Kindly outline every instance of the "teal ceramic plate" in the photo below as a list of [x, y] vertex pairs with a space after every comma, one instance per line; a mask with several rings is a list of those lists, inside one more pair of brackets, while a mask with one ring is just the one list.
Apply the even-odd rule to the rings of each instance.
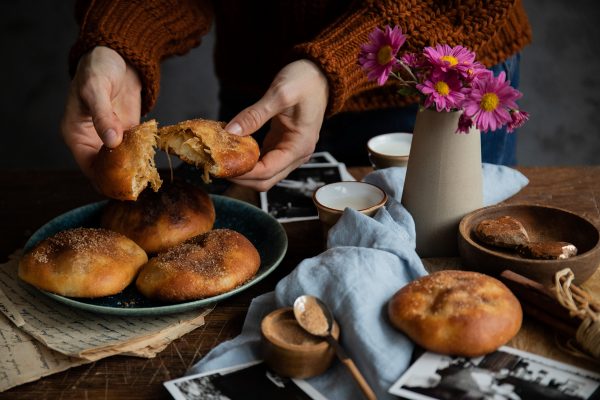
[[[278, 221], [258, 208], [241, 201], [218, 195], [211, 195], [215, 206], [216, 214], [215, 228], [227, 228], [235, 230], [246, 236], [256, 246], [261, 258], [261, 265], [256, 275], [249, 281], [233, 290], [223, 294], [199, 300], [174, 304], [163, 303], [147, 299], [138, 292], [133, 283], [122, 292], [116, 295], [93, 299], [70, 298], [43, 291], [47, 295], [60, 302], [79, 309], [106, 314], [135, 316], [150, 315], [164, 315], [199, 308], [229, 297], [246, 289], [263, 279], [279, 265], [287, 250], [287, 237], [283, 228]], [[34, 233], [25, 245], [26, 252], [42, 240], [62, 230], [78, 227], [95, 227], [99, 226], [100, 215], [107, 202], [103, 201], [76, 208], [51, 220]]]

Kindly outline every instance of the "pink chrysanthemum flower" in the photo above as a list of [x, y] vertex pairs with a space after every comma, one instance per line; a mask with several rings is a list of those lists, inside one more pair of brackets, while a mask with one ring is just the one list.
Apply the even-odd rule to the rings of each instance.
[[459, 117], [457, 133], [469, 133], [470, 130], [473, 125], [473, 120], [469, 117], [462, 113], [460, 117]]
[[476, 79], [479, 79], [484, 78], [484, 75], [489, 74], [494, 74], [489, 70], [484, 66], [484, 65], [479, 62], [476, 61], [471, 64], [471, 67], [466, 70], [465, 75], [464, 75], [467, 81], [470, 82]]
[[439, 68], [445, 72], [452, 70], [455, 70], [465, 77], [467, 77], [468, 71], [473, 65], [475, 58], [475, 53], [462, 46], [451, 47], [447, 45], [439, 45], [439, 44], [434, 47], [426, 47], [423, 52], [425, 59], [434, 66]]
[[404, 53], [400, 58], [400, 59], [404, 64], [410, 68], [418, 68], [422, 66], [423, 62], [423, 61], [422, 57], [421, 57], [415, 53]]
[[424, 102], [425, 107], [430, 107], [434, 104], [438, 112], [443, 111], [449, 111], [454, 108], [458, 108], [464, 99], [464, 94], [461, 92], [462, 86], [460, 81], [455, 73], [449, 73], [433, 72], [431, 76], [422, 83], [416, 85], [417, 89], [426, 96]]
[[511, 119], [511, 120], [507, 125], [507, 130], [508, 132], [512, 132], [516, 129], [524, 125], [525, 123], [529, 118], [529, 113], [519, 110], [515, 109], [510, 111]]
[[514, 102], [523, 95], [519, 91], [511, 87], [504, 72], [501, 72], [496, 78], [492, 74], [484, 75], [484, 79], [478, 79], [474, 80], [465, 100], [462, 105], [465, 113], [468, 117], [472, 118], [477, 128], [482, 131], [495, 130], [511, 121], [511, 117], [508, 110], [511, 109], [518, 109], [517, 104]]
[[376, 80], [379, 85], [383, 85], [399, 62], [395, 57], [401, 46], [406, 42], [406, 37], [402, 32], [401, 28], [397, 26], [393, 28], [386, 26], [384, 30], [377, 28], [369, 35], [370, 42], [361, 46], [361, 51], [359, 55], [359, 63], [366, 72], [369, 80]]

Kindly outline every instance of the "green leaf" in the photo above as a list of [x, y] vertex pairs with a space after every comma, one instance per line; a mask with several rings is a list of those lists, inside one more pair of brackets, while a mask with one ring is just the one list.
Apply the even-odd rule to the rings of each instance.
[[398, 89], [398, 93], [403, 96], [411, 96], [420, 94], [420, 92], [413, 87], [411, 86], [403, 86], [399, 88]]

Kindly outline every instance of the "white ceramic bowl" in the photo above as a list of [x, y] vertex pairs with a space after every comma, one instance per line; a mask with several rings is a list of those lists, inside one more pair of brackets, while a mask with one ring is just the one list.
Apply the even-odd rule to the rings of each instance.
[[354, 209], [362, 213], [370, 216], [375, 214], [378, 209], [384, 206], [387, 201], [387, 195], [382, 189], [372, 184], [362, 182], [350, 181], [343, 181], [325, 185], [317, 189], [313, 195], [313, 200], [318, 210], [319, 217], [325, 225], [330, 226], [334, 224], [342, 214], [346, 207]]
[[375, 169], [380, 169], [397, 166], [406, 166], [408, 161], [413, 134], [409, 133], [399, 132], [397, 133], [389, 133], [376, 136], [370, 139], [367, 143], [367, 148], [370, 161]]

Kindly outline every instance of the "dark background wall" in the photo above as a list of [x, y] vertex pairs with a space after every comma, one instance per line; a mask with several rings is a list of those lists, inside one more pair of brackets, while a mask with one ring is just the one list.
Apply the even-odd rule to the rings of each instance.
[[[593, 0], [524, 0], [533, 27], [534, 41], [522, 54], [521, 90], [525, 93], [520, 105], [532, 115], [528, 124], [519, 132], [518, 159], [520, 165], [577, 165], [598, 163], [600, 151], [600, 26], [597, 22], [600, 16], [600, 2]], [[68, 51], [77, 31], [73, 16], [73, 0], [66, 1], [52, 0], [46, 1], [2, 1], [0, 8], [0, 41], [2, 50], [1, 75], [0, 117], [3, 138], [0, 142], [0, 168], [21, 169], [53, 169], [76, 168], [70, 154], [62, 142], [58, 128], [69, 80], [66, 62]], [[165, 124], [195, 117], [216, 118], [218, 89], [211, 63], [213, 36], [208, 35], [201, 46], [187, 55], [164, 62], [161, 91], [156, 108], [150, 115]]]

